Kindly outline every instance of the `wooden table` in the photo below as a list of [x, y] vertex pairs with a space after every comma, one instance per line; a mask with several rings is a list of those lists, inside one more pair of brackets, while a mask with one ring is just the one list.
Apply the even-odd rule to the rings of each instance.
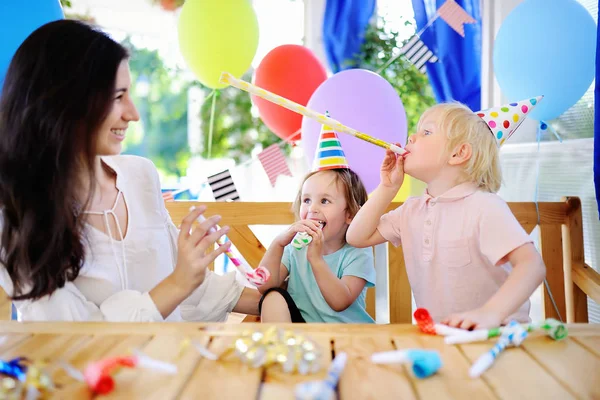
[[[530, 399], [534, 398], [547, 399], [600, 399], [600, 325], [569, 324], [569, 339], [558, 343], [542, 336], [529, 337], [521, 347], [507, 349], [481, 379], [470, 379], [466, 373], [473, 361], [492, 346], [492, 342], [447, 347], [439, 337], [420, 334], [414, 325], [334, 325], [296, 324], [279, 327], [304, 332], [326, 349], [348, 352], [349, 360], [339, 385], [340, 399]], [[30, 323], [2, 322], [0, 326], [0, 357], [5, 360], [18, 356], [51, 360], [64, 359], [81, 369], [89, 362], [108, 356], [122, 355], [137, 347], [150, 356], [177, 364], [180, 372], [174, 376], [163, 375], [154, 371], [122, 369], [115, 375], [116, 389], [107, 398], [138, 399], [293, 399], [294, 385], [299, 382], [324, 377], [332, 354], [326, 351], [321, 372], [307, 376], [286, 374], [276, 367], [253, 369], [233, 358], [227, 361], [211, 361], [200, 357], [196, 350], [190, 347], [184, 352], [179, 352], [182, 339], [191, 338], [206, 344], [215, 351], [225, 347], [244, 330], [266, 329], [266, 324], [202, 324], [180, 323], [143, 324], [127, 323]], [[364, 358], [376, 351], [392, 350], [398, 348], [425, 348], [439, 350], [444, 364], [436, 376], [422, 380], [416, 379], [406, 366], [381, 366], [372, 364]], [[92, 398], [86, 387], [65, 374], [63, 370], [57, 369], [51, 373], [58, 387], [54, 398], [69, 399]]]

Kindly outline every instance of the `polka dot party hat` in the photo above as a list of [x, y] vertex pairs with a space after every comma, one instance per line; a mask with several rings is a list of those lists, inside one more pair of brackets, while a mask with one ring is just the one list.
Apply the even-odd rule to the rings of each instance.
[[323, 125], [321, 129], [319, 141], [318, 141], [313, 164], [313, 171], [319, 171], [340, 168], [349, 168], [349, 166], [342, 147], [338, 137], [331, 127]]
[[543, 96], [536, 97], [498, 107], [494, 107], [484, 110], [475, 113], [486, 122], [496, 140], [499, 147], [503, 145], [507, 139], [509, 139], [516, 130], [525, 119], [527, 115], [541, 100]]

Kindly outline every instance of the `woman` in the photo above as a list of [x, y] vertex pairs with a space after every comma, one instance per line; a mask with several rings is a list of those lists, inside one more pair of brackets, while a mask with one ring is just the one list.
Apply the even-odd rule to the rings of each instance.
[[147, 321], [178, 320], [223, 321], [230, 310], [257, 315], [258, 292], [236, 283], [235, 274], [220, 276], [207, 270], [207, 266], [230, 246], [228, 242], [205, 256], [206, 250], [228, 231], [227, 227], [208, 233], [221, 217], [211, 217], [191, 231], [192, 224], [205, 208], [193, 209], [182, 222], [180, 233], [174, 226], [164, 206], [157, 173], [151, 161], [139, 157], [119, 155], [129, 122], [138, 120], [139, 116], [130, 96], [130, 79], [127, 50], [103, 33], [83, 23], [71, 20], [61, 20], [44, 25], [31, 34], [18, 49], [8, 69], [0, 101], [0, 197], [2, 233], [0, 240], [0, 284], [13, 300], [21, 320], [69, 320]]

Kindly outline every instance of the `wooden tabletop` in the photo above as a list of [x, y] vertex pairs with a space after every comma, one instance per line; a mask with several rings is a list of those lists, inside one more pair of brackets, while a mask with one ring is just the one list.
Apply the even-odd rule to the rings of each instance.
[[[470, 379], [467, 372], [473, 362], [493, 345], [494, 341], [456, 346], [445, 345], [440, 337], [420, 334], [414, 325], [359, 325], [309, 324], [277, 325], [281, 328], [304, 333], [325, 349], [320, 372], [306, 376], [285, 373], [277, 366], [256, 369], [245, 365], [234, 357], [216, 361], [205, 359], [191, 346], [180, 352], [183, 339], [193, 339], [218, 352], [232, 343], [233, 339], [246, 330], [264, 330], [269, 326], [260, 324], [126, 323], [33, 323], [1, 322], [0, 327], [0, 358], [6, 360], [19, 356], [51, 362], [64, 359], [81, 370], [89, 363], [105, 357], [128, 354], [132, 349], [139, 349], [149, 356], [177, 364], [178, 375], [165, 375], [155, 371], [138, 369], [121, 369], [114, 376], [116, 384], [113, 393], [101, 397], [127, 399], [293, 399], [295, 384], [308, 380], [322, 379], [334, 353], [343, 351], [348, 353], [349, 359], [339, 384], [340, 399], [554, 399], [600, 399], [600, 325], [569, 324], [569, 338], [558, 343], [546, 337], [533, 334], [518, 348], [511, 348], [502, 353], [492, 367], [479, 379]], [[423, 348], [439, 350], [444, 365], [435, 376], [418, 380], [406, 365], [375, 365], [366, 360], [373, 352], [409, 348]], [[53, 398], [68, 399], [93, 398], [86, 386], [70, 377], [61, 369], [49, 369], [58, 388]]]

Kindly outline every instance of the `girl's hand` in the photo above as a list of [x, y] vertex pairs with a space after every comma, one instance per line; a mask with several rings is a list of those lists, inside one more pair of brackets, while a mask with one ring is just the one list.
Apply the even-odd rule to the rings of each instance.
[[402, 185], [404, 178], [404, 168], [403, 166], [404, 158], [388, 149], [386, 152], [384, 159], [380, 168], [380, 176], [381, 184], [386, 187], [398, 190]]
[[320, 225], [316, 232], [310, 233], [312, 240], [308, 246], [307, 255], [308, 260], [311, 265], [318, 261], [323, 259], [323, 249], [324, 235], [321, 228], [320, 229]]
[[312, 220], [300, 220], [289, 226], [290, 227], [280, 234], [274, 239], [273, 243], [284, 247], [290, 243], [298, 232], [305, 232], [311, 235], [316, 232], [320, 230], [320, 225], [316, 222]]
[[178, 250], [177, 263], [171, 277], [176, 285], [183, 290], [190, 293], [203, 283], [207, 268], [217, 257], [225, 252], [231, 246], [231, 242], [227, 242], [211, 252], [205, 255], [207, 249], [214, 248], [214, 244], [218, 239], [229, 231], [229, 227], [224, 227], [218, 230], [215, 229], [216, 224], [221, 220], [221, 216], [212, 216], [201, 223], [191, 232], [192, 225], [205, 210], [205, 205], [192, 210], [182, 221], [180, 233], [178, 239]]

